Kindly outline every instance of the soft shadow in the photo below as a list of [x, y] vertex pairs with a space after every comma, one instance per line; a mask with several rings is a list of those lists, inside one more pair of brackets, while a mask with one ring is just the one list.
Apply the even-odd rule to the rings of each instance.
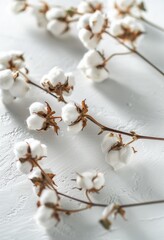
[[148, 59], [153, 63], [159, 68], [164, 71], [164, 64], [163, 66], [164, 58], [164, 46], [163, 48], [164, 35], [163, 33], [149, 26], [145, 25], [145, 28], [146, 32], [144, 35], [140, 45], [139, 46], [138, 51], [141, 53]]
[[[123, 84], [112, 79], [108, 79], [110, 80], [105, 81], [101, 84], [94, 84], [93, 87], [99, 92], [110, 102], [112, 101], [118, 107], [119, 111], [124, 113], [126, 111], [129, 115], [135, 119], [136, 119], [137, 114], [139, 116], [148, 115], [152, 116], [152, 109], [156, 109], [155, 102], [153, 106], [144, 101], [143, 100], [142, 96], [133, 90]], [[138, 120], [142, 121], [142, 117]]]
[[64, 50], [69, 54], [79, 59], [79, 56], [82, 56], [86, 51], [86, 50], [83, 46], [78, 38], [70, 33], [65, 36], [57, 38], [47, 31], [37, 31], [39, 30], [29, 28], [28, 30], [31, 35], [35, 42], [36, 40], [41, 46], [45, 46], [45, 47], [53, 52], [56, 48]]

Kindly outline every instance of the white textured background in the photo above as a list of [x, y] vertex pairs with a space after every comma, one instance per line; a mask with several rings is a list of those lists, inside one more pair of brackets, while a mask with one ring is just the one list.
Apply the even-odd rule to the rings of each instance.
[[[56, 111], [60, 114], [61, 105], [56, 102], [47, 95], [36, 89], [31, 89], [30, 94], [21, 102], [16, 102], [7, 107], [0, 104], [0, 240], [45, 240], [49, 239], [62, 240], [105, 240], [109, 239], [114, 240], [164, 240], [164, 205], [146, 206], [127, 210], [127, 223], [119, 218], [115, 221], [111, 232], [106, 231], [97, 223], [103, 209], [98, 208], [76, 215], [63, 217], [58, 227], [48, 233], [37, 227], [33, 219], [36, 208], [36, 199], [32, 193], [31, 184], [24, 175], [22, 175], [16, 170], [13, 152], [13, 143], [28, 137], [35, 137], [48, 145], [48, 158], [42, 165], [52, 168], [57, 175], [56, 179], [60, 191], [81, 197], [83, 197], [82, 193], [72, 189], [71, 178], [75, 178], [75, 173], [89, 169], [97, 169], [105, 172], [107, 184], [100, 195], [95, 195], [95, 201], [107, 203], [113, 201], [120, 203], [131, 203], [161, 199], [164, 199], [164, 142], [138, 141], [135, 145], [138, 152], [133, 163], [115, 173], [105, 162], [100, 147], [102, 136], [96, 136], [98, 129], [89, 123], [85, 131], [77, 136], [68, 135], [64, 126], [59, 137], [55, 136], [51, 130], [45, 133], [28, 132], [25, 121], [28, 115], [28, 106], [34, 101], [49, 101], [54, 107]], [[15, 16], [10, 12], [10, 0], [0, 0], [0, 50], [20, 49], [25, 52], [27, 64], [35, 81], [39, 82], [42, 75], [55, 65], [62, 67], [66, 71], [74, 71], [76, 76], [76, 88], [72, 98], [80, 101], [86, 98], [92, 115], [105, 124], [126, 131], [134, 130], [138, 133], [151, 135], [164, 136], [164, 79], [148, 65], [134, 55], [115, 58], [109, 63], [110, 73], [110, 79], [102, 84], [94, 84], [84, 79], [76, 69], [77, 65], [85, 50], [75, 36], [70, 35], [67, 39], [61, 41], [54, 38], [37, 28], [34, 18], [29, 14]], [[146, 27], [147, 33], [140, 45], [139, 50], [160, 68], [164, 70], [164, 34], [150, 28]], [[164, 0], [146, 0], [149, 12], [147, 17], [159, 24], [164, 24]], [[99, 48], [105, 48], [108, 54], [125, 50], [108, 37]], [[78, 1], [57, 1], [70, 5]]]

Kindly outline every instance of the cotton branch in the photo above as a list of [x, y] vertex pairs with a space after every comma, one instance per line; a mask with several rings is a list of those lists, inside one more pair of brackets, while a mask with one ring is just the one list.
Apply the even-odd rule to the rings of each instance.
[[139, 52], [137, 50], [133, 49], [128, 46], [122, 41], [117, 37], [113, 36], [111, 33], [106, 31], [106, 35], [107, 34], [118, 42], [133, 53], [134, 53], [141, 58], [147, 63], [160, 73], [163, 77], [164, 76], [164, 72], [161, 70], [149, 60], [145, 57]]

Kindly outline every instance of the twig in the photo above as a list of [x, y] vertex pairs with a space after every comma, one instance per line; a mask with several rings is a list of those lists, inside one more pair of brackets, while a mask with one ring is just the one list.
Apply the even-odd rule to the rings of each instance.
[[118, 42], [132, 52], [133, 52], [141, 58], [151, 66], [163, 76], [164, 76], [164, 72], [161, 70], [150, 61], [139, 52], [136, 50], [131, 48], [124, 43], [118, 38], [114, 36], [110, 33], [106, 31], [104, 32], [107, 34]]
[[129, 132], [121, 131], [116, 129], [110, 128], [106, 126], [103, 125], [96, 120], [91, 116], [86, 114], [85, 117], [95, 124], [100, 127], [102, 131], [108, 131], [117, 133], [125, 135], [132, 137], [136, 137], [136, 139], [140, 139], [155, 140], [164, 141], [164, 138], [156, 137], [149, 136], [139, 135], [134, 132]]
[[138, 17], [140, 18], [135, 17], [135, 18], [140, 20], [149, 25], [152, 27], [153, 27], [163, 32], [164, 32], [164, 28], [163, 28], [160, 26], [159, 26], [156, 24], [150, 21], [143, 17]]

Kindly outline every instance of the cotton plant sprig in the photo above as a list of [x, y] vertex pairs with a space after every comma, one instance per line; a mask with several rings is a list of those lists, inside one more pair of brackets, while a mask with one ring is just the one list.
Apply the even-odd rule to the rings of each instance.
[[25, 72], [23, 73], [28, 74], [28, 70], [25, 67], [24, 57], [22, 52], [20, 51], [10, 51], [8, 52], [1, 52], [0, 57], [0, 86], [2, 98], [4, 102], [5, 103], [9, 103], [18, 98], [18, 99], [22, 98], [26, 95], [29, 90], [29, 86], [26, 80], [19, 72], [20, 71]]
[[[103, 141], [102, 146], [102, 151], [104, 152], [106, 161], [116, 170], [124, 166], [131, 161], [134, 157], [135, 149], [130, 145], [135, 141], [140, 139], [159, 140], [163, 141], [164, 138], [140, 135], [134, 132], [128, 132], [122, 131], [108, 127], [97, 121], [94, 117], [89, 114], [89, 108], [84, 100], [80, 103], [68, 100], [66, 102], [65, 98], [72, 93], [73, 87], [73, 77], [72, 73], [65, 73], [59, 67], [55, 67], [47, 74], [41, 79], [41, 86], [33, 82], [28, 75], [27, 72], [29, 72], [25, 66], [25, 65], [20, 69], [14, 67], [12, 71], [11, 65], [7, 65], [5, 70], [2, 70], [2, 72], [8, 70], [15, 74], [22, 76], [24, 80], [24, 84], [28, 86], [28, 90], [30, 85], [36, 87], [49, 94], [57, 100], [65, 104], [62, 108], [61, 112], [61, 116], [57, 116], [52, 106], [47, 103], [34, 102], [29, 108], [30, 115], [26, 120], [28, 128], [31, 130], [35, 130], [39, 131], [44, 130], [51, 128], [58, 134], [59, 129], [58, 122], [62, 120], [67, 126], [67, 130], [73, 134], [76, 134], [83, 130], [87, 126], [87, 122], [90, 121], [100, 129], [99, 134], [105, 132], [109, 132]], [[2, 76], [0, 79], [0, 86], [10, 80], [9, 75], [6, 79]], [[125, 143], [122, 137], [123, 135], [127, 135], [131, 138], [129, 142]], [[2, 87], [2, 97], [4, 102], [7, 103], [6, 99], [3, 94], [4, 89]], [[91, 55], [91, 59], [96, 62], [97, 62], [95, 55]], [[5, 56], [8, 56], [8, 53], [5, 53]], [[102, 71], [102, 65], [99, 70]], [[97, 50], [89, 50], [94, 52]], [[99, 56], [102, 59], [101, 53]], [[108, 134], [110, 133], [117, 133], [115, 134]]]
[[46, 1], [38, 1], [38, 4], [35, 4], [27, 0], [13, 0], [12, 5], [12, 9], [14, 13], [20, 13], [25, 12], [29, 10], [31, 10], [36, 19], [39, 26], [44, 28], [49, 31], [49, 32], [55, 36], [59, 36], [64, 34], [68, 32], [70, 30], [71, 26], [72, 23], [78, 21], [78, 18], [74, 18], [76, 17], [84, 14], [85, 13], [92, 13], [96, 11], [97, 10], [102, 10], [103, 5], [99, 2], [95, 1], [84, 2], [81, 2], [77, 8], [73, 7], [71, 7], [67, 9], [61, 6], [48, 4]]
[[[36, 18], [39, 25], [45, 28], [55, 36], [61, 36], [69, 31], [72, 23], [77, 22], [78, 34], [80, 40], [85, 47], [89, 49], [97, 48], [101, 40], [103, 40], [105, 33], [116, 39], [119, 43], [123, 45], [127, 48], [133, 53], [137, 54], [140, 58], [146, 62], [163, 76], [164, 76], [164, 73], [148, 59], [139, 52], [137, 50], [138, 41], [143, 34], [144, 30], [143, 26], [135, 19], [126, 15], [125, 18], [117, 20], [110, 20], [108, 13], [104, 9], [102, 2], [98, 1], [82, 1], [77, 7], [73, 7], [66, 9], [61, 6], [52, 6], [48, 4], [44, 1], [37, 4], [32, 4], [27, 0], [13, 0], [13, 9], [15, 13], [25, 12], [26, 10], [31, 9]], [[131, 47], [130, 47], [124, 43], [129, 43]], [[127, 0], [121, 0], [123, 2]], [[104, 80], [107, 78], [105, 76]]]
[[147, 11], [144, 1], [138, 0], [114, 0], [112, 12], [113, 17], [117, 18], [121, 18], [127, 15], [133, 16], [135, 18], [142, 21], [147, 24], [163, 32], [164, 32], [164, 28], [160, 26], [157, 25], [144, 17], [143, 14], [144, 13]]
[[[96, 203], [91, 201], [89, 194], [98, 192], [105, 186], [105, 181], [104, 174], [100, 172], [93, 171], [89, 171], [81, 173], [77, 173], [76, 183], [78, 188], [85, 191], [88, 201], [77, 198], [58, 191], [58, 188], [55, 182], [55, 174], [49, 169], [43, 169], [40, 164], [40, 162], [47, 157], [47, 146], [36, 139], [30, 138], [20, 142], [16, 143], [14, 147], [14, 151], [17, 161], [17, 167], [20, 172], [27, 175], [33, 186], [33, 191], [38, 197], [37, 206], [37, 210], [34, 218], [37, 224], [42, 227], [46, 229], [54, 228], [60, 221], [64, 214], [68, 216], [72, 214], [76, 214], [82, 211], [90, 209], [94, 207], [100, 207], [104, 208], [102, 215], [99, 221], [102, 226], [106, 229], [111, 229], [112, 224], [114, 219], [118, 214], [125, 220], [125, 209], [127, 208], [146, 205], [164, 203], [164, 200], [128, 204], [124, 204], [120, 205], [115, 203], [106, 204], [100, 203]], [[81, 203], [85, 206], [80, 208], [67, 209], [62, 206], [62, 201], [61, 201], [63, 197], [67, 198], [70, 200]]]
[[[55, 98], [60, 102], [66, 103], [65, 97], [70, 96], [74, 88], [74, 77], [72, 73], [64, 73], [63, 70], [58, 67], [54, 67], [48, 74], [44, 75], [41, 81], [41, 86], [39, 86], [32, 81], [31, 81], [29, 75], [28, 77], [29, 71], [25, 65], [25, 61], [22, 51], [15, 51], [3, 52], [0, 53], [0, 82], [1, 98], [5, 104], [9, 104], [16, 99], [20, 99], [24, 97], [29, 90], [31, 85], [38, 87], [51, 95]], [[37, 129], [41, 129], [42, 127], [46, 129], [53, 125], [53, 116], [54, 112], [51, 111], [50, 107], [47, 103], [47, 111], [44, 106], [39, 105], [38, 107], [43, 111], [37, 115], [41, 118], [36, 118], [36, 115], [31, 112], [34, 110], [30, 110], [31, 116], [31, 120], [33, 119], [37, 125], [36, 126]], [[45, 118], [47, 118], [47, 122], [42, 126], [44, 122]], [[56, 116], [54, 119], [58, 119]], [[37, 119], [37, 124], [35, 119]], [[48, 123], [49, 120], [49, 125]]]
[[126, 55], [131, 53], [131, 51], [119, 53], [115, 53], [107, 57], [104, 53], [103, 51], [99, 51], [95, 49], [92, 49], [87, 51], [79, 63], [77, 67], [82, 73], [86, 78], [99, 83], [107, 79], [108, 78], [110, 73], [109, 74], [108, 64], [111, 59], [116, 56]]

